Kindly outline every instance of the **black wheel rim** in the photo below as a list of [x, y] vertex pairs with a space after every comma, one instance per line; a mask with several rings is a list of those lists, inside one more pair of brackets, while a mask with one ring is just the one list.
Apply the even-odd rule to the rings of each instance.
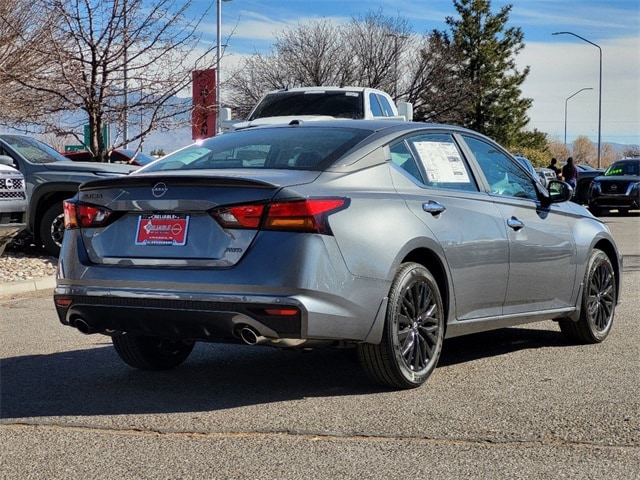
[[398, 344], [402, 358], [407, 368], [415, 372], [419, 372], [428, 368], [433, 360], [437, 357], [440, 339], [440, 326], [439, 315], [441, 315], [438, 305], [431, 289], [426, 282], [416, 282], [409, 286], [404, 292], [397, 315]]
[[51, 224], [50, 232], [51, 234], [51, 238], [56, 245], [61, 246], [65, 230], [64, 221], [64, 215], [60, 214], [54, 218]]
[[589, 293], [587, 301], [587, 312], [590, 323], [600, 332], [604, 331], [608, 328], [612, 318], [615, 304], [615, 287], [612, 270], [605, 264], [599, 264], [595, 269], [588, 285]]

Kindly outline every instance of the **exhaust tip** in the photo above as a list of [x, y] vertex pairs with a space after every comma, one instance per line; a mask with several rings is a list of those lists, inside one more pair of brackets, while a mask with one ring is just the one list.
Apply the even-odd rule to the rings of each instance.
[[240, 337], [246, 344], [251, 345], [257, 345], [259, 337], [255, 330], [247, 326], [240, 330]]
[[74, 328], [75, 328], [82, 333], [87, 335], [95, 332], [95, 331], [84, 319], [80, 318], [77, 318], [73, 323]]

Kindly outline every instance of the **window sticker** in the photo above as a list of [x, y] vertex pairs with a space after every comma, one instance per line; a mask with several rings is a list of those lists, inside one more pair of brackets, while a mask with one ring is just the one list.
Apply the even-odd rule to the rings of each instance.
[[466, 169], [463, 161], [455, 145], [449, 142], [439, 142], [417, 141], [414, 145], [426, 169], [429, 181], [440, 183], [472, 183]]

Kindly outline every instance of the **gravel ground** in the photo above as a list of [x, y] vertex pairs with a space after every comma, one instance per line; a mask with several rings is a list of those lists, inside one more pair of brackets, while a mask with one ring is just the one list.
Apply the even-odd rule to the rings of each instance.
[[20, 282], [55, 275], [57, 263], [57, 258], [49, 256], [43, 249], [33, 246], [19, 250], [7, 249], [0, 257], [0, 282]]

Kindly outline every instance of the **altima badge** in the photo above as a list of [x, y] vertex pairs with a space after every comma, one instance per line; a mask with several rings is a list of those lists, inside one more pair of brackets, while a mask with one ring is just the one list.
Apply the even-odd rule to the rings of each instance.
[[165, 195], [168, 190], [168, 188], [164, 182], [159, 182], [153, 186], [151, 190], [153, 195], [155, 198], [159, 198]]

